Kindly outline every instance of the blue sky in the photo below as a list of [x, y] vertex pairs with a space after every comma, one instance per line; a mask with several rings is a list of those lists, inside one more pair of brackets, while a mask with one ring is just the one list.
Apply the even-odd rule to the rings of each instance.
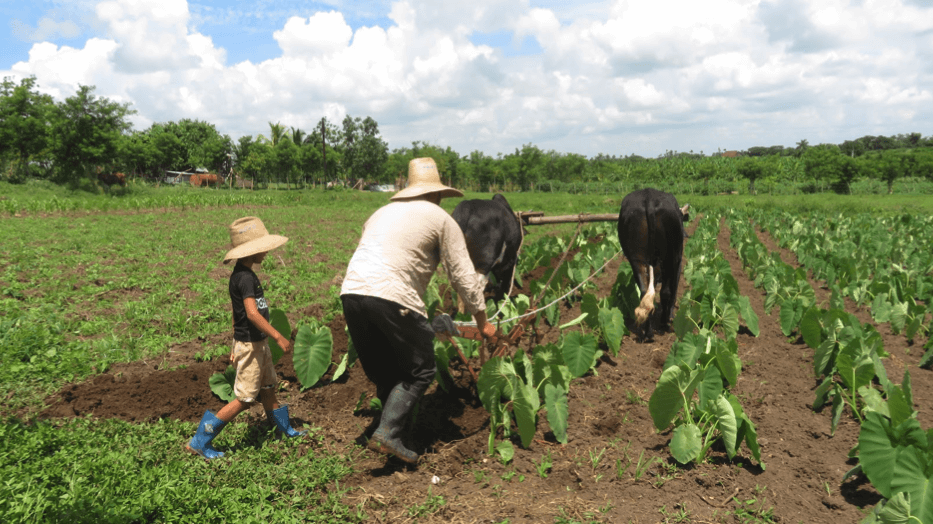
[[793, 145], [800, 140], [836, 143], [866, 134], [933, 133], [933, 5], [915, 0], [832, 0], [812, 1], [708, 0], [703, 2], [626, 0], [571, 2], [551, 0], [475, 0], [469, 3], [444, 3], [428, 0], [349, 2], [345, 1], [243, 0], [0, 0], [0, 13], [9, 23], [0, 29], [0, 76], [35, 76], [41, 89], [62, 100], [81, 84], [95, 85], [98, 95], [129, 103], [138, 113], [132, 122], [138, 130], [160, 121], [196, 118], [213, 123], [232, 138], [267, 133], [270, 121], [307, 130], [322, 117], [338, 121], [346, 115], [375, 118], [391, 148], [407, 146], [416, 139], [461, 152], [510, 153], [528, 142], [558, 152], [658, 155], [668, 150], [707, 152], [764, 145]]

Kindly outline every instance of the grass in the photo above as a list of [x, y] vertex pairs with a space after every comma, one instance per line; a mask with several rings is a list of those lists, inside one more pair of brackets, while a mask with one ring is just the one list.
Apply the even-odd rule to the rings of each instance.
[[257, 432], [243, 423], [232, 423], [215, 442], [217, 447], [235, 456], [209, 462], [193, 458], [181, 445], [194, 434], [196, 424], [166, 420], [142, 426], [114, 420], [76, 419], [67, 421], [26, 424], [11, 419], [0, 424], [0, 436], [9, 452], [0, 453], [0, 474], [5, 480], [0, 486], [0, 512], [6, 522], [182, 522], [270, 520], [280, 522], [292, 520], [356, 522], [355, 512], [340, 502], [340, 493], [331, 486], [350, 473], [353, 456], [324, 450], [314, 428], [309, 438], [276, 441], [270, 433]]

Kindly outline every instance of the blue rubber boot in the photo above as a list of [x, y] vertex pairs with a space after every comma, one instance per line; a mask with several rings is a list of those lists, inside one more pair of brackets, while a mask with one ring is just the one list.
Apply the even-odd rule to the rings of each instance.
[[296, 430], [291, 427], [289, 413], [287, 404], [282, 406], [271, 412], [267, 412], [267, 417], [271, 418], [274, 422], [277, 430], [288, 437], [298, 437], [307, 434], [307, 430]]
[[222, 421], [208, 410], [203, 415], [196, 434], [186, 446], [188, 450], [198, 454], [207, 459], [211, 459], [223, 457], [224, 453], [216, 450], [212, 447], [211, 442], [220, 432], [227, 423]]
[[402, 441], [402, 436], [407, 420], [420, 397], [417, 393], [408, 389], [402, 384], [398, 384], [391, 390], [383, 407], [380, 424], [366, 446], [371, 450], [386, 454], [391, 454], [410, 464], [416, 464], [419, 457], [418, 453], [407, 448]]

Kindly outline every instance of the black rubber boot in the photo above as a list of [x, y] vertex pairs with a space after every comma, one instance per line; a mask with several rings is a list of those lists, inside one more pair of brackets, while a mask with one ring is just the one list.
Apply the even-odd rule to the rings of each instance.
[[391, 454], [408, 463], [413, 464], [417, 463], [419, 455], [415, 452], [406, 448], [402, 441], [402, 437], [407, 421], [419, 399], [420, 395], [407, 389], [405, 385], [399, 383], [391, 390], [383, 407], [380, 425], [376, 430], [369, 442], [367, 448], [385, 454]]

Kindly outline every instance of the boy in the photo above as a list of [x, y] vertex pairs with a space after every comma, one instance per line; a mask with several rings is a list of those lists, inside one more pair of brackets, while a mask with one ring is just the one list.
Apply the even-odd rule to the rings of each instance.
[[251, 268], [260, 265], [268, 252], [286, 243], [288, 239], [283, 236], [269, 234], [260, 219], [255, 217], [245, 217], [235, 221], [229, 228], [232, 248], [224, 257], [224, 265], [235, 259], [236, 264], [230, 278], [229, 289], [233, 311], [234, 343], [230, 358], [238, 367], [234, 388], [235, 398], [214, 416], [209, 410], [204, 413], [196, 434], [187, 445], [187, 449], [209, 459], [222, 457], [223, 453], [213, 448], [211, 442], [236, 415], [247, 409], [258, 400], [262, 403], [268, 418], [274, 422], [277, 429], [288, 437], [303, 436], [307, 431], [297, 431], [291, 428], [287, 404], [279, 407], [274, 390], [277, 380], [267, 339], [270, 335], [286, 354], [291, 350], [291, 343], [269, 324], [269, 310], [259, 279]]

